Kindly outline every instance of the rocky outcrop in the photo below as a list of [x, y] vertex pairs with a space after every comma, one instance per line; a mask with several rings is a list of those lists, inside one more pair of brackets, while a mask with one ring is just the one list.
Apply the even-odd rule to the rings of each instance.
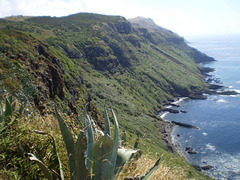
[[224, 91], [208, 91], [208, 94], [211, 95], [239, 95], [240, 93], [237, 92], [232, 90], [228, 90]]
[[185, 123], [178, 122], [174, 121], [172, 121], [172, 125], [173, 124], [183, 127], [187, 128], [200, 129], [198, 127]]
[[205, 166], [193, 165], [194, 168], [199, 171], [206, 170], [210, 170], [210, 169], [214, 168], [214, 166], [208, 165]]
[[203, 100], [207, 99], [207, 95], [199, 94], [192, 94], [188, 96], [190, 99], [201, 99]]
[[193, 148], [189, 147], [186, 147], [185, 150], [188, 154], [197, 154], [197, 150], [196, 152]]
[[168, 108], [166, 108], [162, 111], [167, 111], [167, 112], [176, 114], [180, 112], [179, 111], [174, 109]]
[[121, 21], [123, 22], [117, 22], [119, 23], [115, 24], [116, 29], [117, 27], [118, 32], [124, 34], [128, 34], [132, 32], [133, 30], [133, 29], [130, 22], [126, 21]]

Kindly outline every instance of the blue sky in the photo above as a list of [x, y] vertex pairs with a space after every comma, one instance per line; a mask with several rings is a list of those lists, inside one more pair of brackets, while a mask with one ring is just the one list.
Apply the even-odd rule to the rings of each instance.
[[80, 12], [88, 12], [112, 15], [120, 15], [129, 18], [139, 16], [151, 18], [159, 25], [175, 32], [181, 36], [204, 35], [238, 34], [240, 34], [240, 0], [0, 0], [0, 17], [4, 17], [14, 15], [25, 15], [36, 16], [40, 15], [63, 16]]

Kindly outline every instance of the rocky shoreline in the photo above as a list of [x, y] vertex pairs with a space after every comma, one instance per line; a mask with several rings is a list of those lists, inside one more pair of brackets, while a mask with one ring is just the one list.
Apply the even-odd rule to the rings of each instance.
[[[189, 98], [192, 99], [207, 99], [207, 95], [239, 95], [240, 93], [233, 91], [229, 90], [225, 90], [225, 87], [220, 85], [214, 84], [210, 84], [208, 90], [206, 90], [206, 92], [199, 94], [193, 95], [188, 97], [174, 98], [174, 101], [169, 103], [165, 104], [163, 109], [162, 110], [159, 114], [159, 115], [163, 120], [165, 116], [165, 115], [169, 113], [187, 113], [186, 111], [173, 109], [173, 107], [181, 108], [180, 107], [178, 103], [184, 100]], [[164, 141], [166, 145], [168, 151], [179, 155], [182, 156], [182, 154], [178, 151], [178, 147], [177, 146], [173, 144], [172, 137], [172, 132], [176, 126], [180, 126], [184, 128], [190, 128], [199, 129], [199, 128], [190, 124], [183, 123], [175, 121], [170, 122], [165, 120], [164, 119], [163, 129], [161, 133]], [[198, 165], [193, 165], [194, 168], [200, 171], [204, 170], [208, 170], [214, 167], [207, 165], [203, 167], [201, 167]], [[186, 147], [186, 152], [190, 154], [197, 154], [198, 152], [194, 150], [194, 149], [190, 147]]]
[[[172, 153], [177, 154], [181, 156], [183, 156], [178, 150], [178, 149], [177, 145], [174, 144], [172, 140], [172, 133], [174, 129], [176, 126], [180, 126], [186, 128], [191, 128], [198, 129], [198, 127], [189, 124], [173, 121], [171, 122], [164, 120], [163, 126], [163, 130], [161, 131], [163, 139], [163, 140], [166, 144], [167, 151], [171, 152]], [[205, 170], [209, 170], [215, 167], [208, 165], [202, 167], [198, 165], [192, 165], [195, 169], [199, 171]], [[198, 152], [194, 150], [194, 149], [190, 147], [186, 147], [186, 152], [188, 152], [190, 154], [197, 154]], [[187, 99], [186, 98], [182, 98], [179, 100], [175, 101], [173, 106], [177, 107], [181, 107], [177, 104], [183, 100]], [[162, 118], [167, 114], [165, 113], [170, 113], [172, 112], [167, 110], [167, 112], [163, 113], [163, 112], [158, 115]], [[181, 113], [187, 113], [185, 111]], [[170, 108], [170, 105], [167, 107]], [[181, 111], [177, 112], [180, 113]]]

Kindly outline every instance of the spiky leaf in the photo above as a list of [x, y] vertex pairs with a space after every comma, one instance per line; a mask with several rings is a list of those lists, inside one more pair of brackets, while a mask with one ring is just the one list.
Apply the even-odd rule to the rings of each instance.
[[134, 155], [138, 153], [141, 150], [136, 150], [123, 148], [119, 148], [118, 151], [116, 166], [115, 171], [115, 176], [114, 178], [115, 180], [125, 164], [134, 157]]
[[75, 151], [76, 159], [76, 170], [74, 174], [75, 178], [75, 179], [80, 180], [86, 180], [91, 178], [90, 174], [85, 164], [86, 156], [85, 158], [85, 153], [87, 146], [87, 140], [85, 136], [83, 131], [81, 131], [78, 137], [78, 139], [76, 143], [76, 153]]
[[87, 133], [87, 138], [88, 136], [87, 141], [88, 141], [87, 146], [87, 167], [89, 171], [91, 171], [92, 159], [92, 152], [94, 144], [94, 140], [93, 125], [91, 122], [90, 118], [87, 114], [86, 121], [87, 126], [91, 125], [90, 126], [89, 128], [88, 126]]
[[104, 132], [105, 136], [106, 134], [110, 136], [111, 136], [110, 125], [110, 123], [108, 115], [106, 108], [105, 109], [105, 125]]
[[109, 175], [109, 166], [111, 166], [111, 161], [113, 148], [114, 144], [113, 139], [109, 136], [105, 134], [104, 136], [100, 137], [100, 139], [94, 144], [93, 151], [93, 175], [92, 179], [95, 180], [110, 180], [111, 178]]
[[66, 147], [69, 159], [69, 163], [71, 174], [72, 176], [74, 172], [76, 167], [75, 166], [75, 156], [74, 151], [75, 147], [74, 142], [72, 135], [70, 131], [66, 125], [63, 119], [60, 114], [59, 114], [57, 110], [56, 111], [56, 115], [60, 128], [63, 139]]
[[52, 180], [53, 179], [51, 173], [51, 172], [43, 162], [37, 158], [34, 154], [30, 153], [27, 154], [30, 155], [30, 159], [31, 161], [35, 161], [38, 165], [44, 174], [46, 178], [49, 178], [47, 179]]
[[163, 154], [161, 156], [150, 170], [144, 175], [139, 179], [142, 180], [148, 180], [152, 177], [154, 173], [158, 168], [160, 164]]
[[4, 127], [5, 123], [4, 112], [3, 107], [1, 101], [0, 103], [0, 122], [2, 129]]
[[59, 171], [61, 180], [64, 180], [64, 173], [62, 163], [58, 155], [58, 154], [55, 141], [54, 137], [50, 134], [42, 131], [37, 130], [33, 130], [33, 132], [38, 133], [36, 134], [46, 135], [50, 137], [52, 142], [53, 152], [52, 156], [55, 162], [56, 157], [57, 159], [58, 166], [57, 168]]
[[98, 135], [98, 131], [96, 127], [96, 125], [94, 121], [90, 116], [89, 119], [90, 117], [90, 121], [92, 125], [92, 127], [94, 134]]
[[13, 112], [11, 104], [7, 98], [6, 97], [5, 104], [5, 110], [4, 115], [6, 120], [5, 121], [7, 120], [10, 121], [10, 117], [12, 116]]
[[112, 166], [111, 164], [109, 172], [111, 177], [113, 177], [114, 172], [116, 167], [117, 155], [118, 151], [119, 139], [119, 127], [117, 119], [115, 114], [113, 110], [112, 110], [114, 125], [114, 144], [112, 156], [111, 162]]

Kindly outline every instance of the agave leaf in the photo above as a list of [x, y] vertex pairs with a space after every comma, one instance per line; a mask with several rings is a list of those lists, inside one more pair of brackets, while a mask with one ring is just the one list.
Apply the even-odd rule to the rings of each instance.
[[52, 143], [54, 156], [56, 156], [58, 161], [59, 169], [59, 171], [61, 179], [62, 180], [66, 179], [64, 177], [64, 175], [63, 166], [61, 161], [58, 155], [57, 149], [56, 146], [55, 139], [52, 137], [54, 136], [52, 136], [48, 133], [47, 133], [52, 139]]
[[9, 101], [11, 105], [13, 101], [13, 96], [10, 96]]
[[6, 97], [5, 104], [5, 110], [4, 114], [5, 118], [9, 118], [10, 120], [9, 116], [12, 116], [13, 112], [12, 107], [8, 99]]
[[35, 161], [41, 169], [45, 176], [50, 180], [52, 180], [53, 179], [51, 173], [51, 172], [43, 162], [37, 158], [34, 154], [30, 153], [27, 154], [30, 155], [30, 159], [31, 161]]
[[27, 100], [25, 100], [24, 103], [22, 103], [18, 111], [19, 115], [21, 115], [22, 114], [27, 102]]
[[56, 111], [56, 115], [60, 128], [62, 135], [67, 151], [69, 159], [69, 163], [70, 167], [71, 175], [73, 175], [76, 167], [75, 166], [75, 153], [74, 155], [75, 146], [74, 141], [72, 135], [70, 131], [66, 125], [63, 119], [60, 114], [59, 114], [57, 110]]
[[115, 114], [113, 110], [112, 110], [114, 125], [114, 145], [112, 155], [111, 163], [112, 165], [110, 167], [109, 173], [110, 177], [114, 177], [113, 176], [116, 166], [117, 156], [119, 141], [119, 127], [117, 119]]
[[162, 154], [160, 158], [159, 158], [151, 169], [144, 175], [139, 179], [141, 180], [148, 180], [152, 177], [154, 173], [158, 168], [160, 164], [163, 154]]
[[65, 179], [64, 176], [63, 166], [61, 161], [59, 157], [57, 152], [56, 145], [54, 138], [52, 137], [53, 138], [53, 142], [52, 143], [54, 156], [56, 156], [58, 161], [59, 171], [61, 180], [64, 180]]
[[92, 125], [92, 127], [94, 134], [98, 135], [98, 133], [95, 122], [94, 121], [90, 116], [89, 119], [90, 117], [90, 121]]
[[111, 166], [111, 162], [112, 154], [114, 143], [112, 138], [106, 134], [104, 136], [100, 137], [100, 139], [94, 144], [93, 151], [93, 175], [92, 179], [95, 180], [111, 180], [111, 178], [109, 175], [109, 166]]
[[3, 107], [1, 101], [0, 102], [0, 122], [2, 129], [4, 127], [5, 123], [4, 112]]
[[104, 134], [107, 135], [111, 136], [110, 127], [110, 123], [108, 115], [106, 108], [104, 108], [105, 110], [105, 123]]
[[64, 180], [64, 173], [62, 163], [58, 155], [55, 141], [54, 137], [50, 134], [42, 131], [37, 130], [33, 130], [33, 132], [38, 133], [36, 134], [47, 135], [51, 138], [52, 142], [53, 150], [53, 154], [56, 158], [57, 157], [59, 169], [61, 180]]
[[123, 166], [133, 158], [135, 154], [139, 152], [141, 150], [136, 150], [123, 148], [119, 148], [118, 151], [118, 153], [116, 165], [115, 171], [114, 175], [115, 173], [114, 179], [116, 179], [121, 170], [122, 170]]
[[0, 114], [3, 114], [4, 113], [3, 106], [0, 100]]
[[77, 180], [83, 180], [90, 179], [91, 177], [89, 172], [85, 164], [86, 156], [85, 158], [85, 153], [87, 146], [87, 141], [86, 136], [85, 136], [83, 131], [81, 131], [78, 137], [78, 139], [76, 143], [76, 153], [75, 151], [76, 159], [76, 170], [74, 175], [76, 175], [75, 178]]
[[12, 103], [11, 108], [12, 106], [12, 111], [15, 111], [16, 106], [16, 102]]
[[62, 180], [66, 179], [64, 177], [64, 172], [62, 163], [58, 155], [57, 158], [58, 156], [59, 168], [61, 180]]
[[91, 172], [92, 158], [92, 152], [94, 144], [94, 135], [92, 126], [94, 126], [91, 123], [91, 121], [88, 115], [87, 116], [86, 120], [87, 126], [91, 125], [90, 126], [87, 130], [87, 138], [88, 136], [87, 142], [88, 140], [87, 147], [87, 160], [86, 165], [87, 163], [87, 168], [89, 171], [90, 172]]

